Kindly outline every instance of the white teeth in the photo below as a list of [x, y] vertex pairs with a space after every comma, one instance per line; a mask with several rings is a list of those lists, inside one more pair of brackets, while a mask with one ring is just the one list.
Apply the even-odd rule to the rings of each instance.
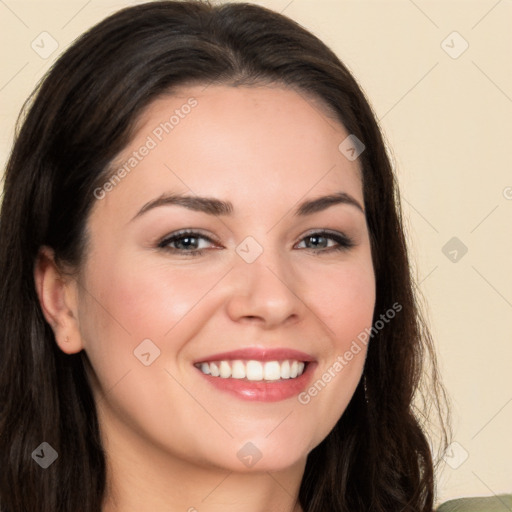
[[211, 375], [214, 377], [218, 377], [220, 374], [219, 368], [218, 368], [217, 364], [212, 362], [209, 366]]
[[249, 361], [246, 366], [246, 376], [248, 380], [254, 381], [258, 381], [263, 380], [263, 366], [261, 362], [257, 361]]
[[280, 379], [280, 367], [279, 362], [275, 361], [269, 361], [271, 362], [266, 362], [264, 366], [264, 380], [276, 380]]
[[246, 378], [246, 373], [245, 366], [243, 362], [239, 360], [236, 360], [232, 362], [232, 368], [231, 370], [232, 374], [232, 378], [241, 379]]
[[293, 379], [303, 374], [305, 367], [305, 363], [297, 360], [271, 361], [262, 362], [255, 360], [241, 361], [243, 360], [223, 360], [212, 362], [203, 362], [196, 365], [204, 374], [222, 378], [246, 379], [250, 381], [276, 381], [282, 379]]
[[289, 361], [284, 361], [281, 365], [281, 378], [284, 379], [289, 379], [290, 377], [290, 365]]
[[297, 361], [293, 361], [292, 365], [291, 363], [290, 374], [290, 378], [294, 378], [297, 376], [298, 370], [298, 365]]
[[229, 363], [226, 361], [221, 361], [220, 364], [220, 377], [224, 378], [228, 378], [231, 377], [231, 369]]

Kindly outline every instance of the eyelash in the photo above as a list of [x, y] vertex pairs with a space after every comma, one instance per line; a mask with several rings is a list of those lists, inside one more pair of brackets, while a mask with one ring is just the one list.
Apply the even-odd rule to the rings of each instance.
[[[217, 243], [209, 237], [198, 232], [190, 230], [182, 230], [165, 238], [158, 243], [158, 248], [174, 253], [181, 253], [187, 256], [199, 256], [203, 254], [206, 249], [194, 249], [189, 251], [169, 247], [169, 244], [188, 238], [204, 239], [211, 243]], [[341, 251], [347, 251], [355, 245], [352, 239], [340, 233], [322, 230], [317, 232], [313, 232], [308, 234], [299, 241], [301, 242], [306, 239], [322, 237], [333, 240], [339, 245], [318, 250], [308, 248], [305, 249], [322, 254]]]

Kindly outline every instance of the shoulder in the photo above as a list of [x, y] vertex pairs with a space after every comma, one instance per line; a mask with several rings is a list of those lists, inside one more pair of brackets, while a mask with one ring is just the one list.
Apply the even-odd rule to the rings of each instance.
[[436, 512], [504, 512], [512, 510], [512, 494], [505, 494], [488, 497], [480, 497], [456, 499], [445, 502], [436, 509]]

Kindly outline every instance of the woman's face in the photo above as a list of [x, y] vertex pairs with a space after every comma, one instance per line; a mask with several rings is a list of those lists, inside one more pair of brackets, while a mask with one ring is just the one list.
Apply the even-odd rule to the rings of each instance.
[[[366, 351], [362, 344], [350, 360], [344, 356], [362, 331], [371, 326], [375, 299], [375, 284], [358, 161], [347, 158], [338, 146], [349, 134], [313, 101], [283, 87], [194, 86], [155, 101], [141, 119], [135, 138], [119, 157], [108, 182], [95, 191], [96, 200], [88, 224], [90, 246], [76, 291], [80, 342], [93, 367], [92, 381], [101, 425], [110, 446], [137, 446], [145, 453], [158, 452], [161, 457], [237, 471], [276, 470], [303, 463], [308, 453], [326, 437], [346, 408], [361, 377]], [[333, 194], [343, 200], [316, 203], [307, 208], [300, 205]], [[171, 240], [181, 229], [194, 232]], [[291, 378], [306, 363], [302, 377]]]

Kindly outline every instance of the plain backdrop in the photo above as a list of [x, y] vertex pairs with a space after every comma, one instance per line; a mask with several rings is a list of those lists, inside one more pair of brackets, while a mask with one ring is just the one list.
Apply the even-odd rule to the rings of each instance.
[[[370, 100], [392, 152], [402, 194], [403, 208], [418, 287], [427, 305], [425, 310], [435, 339], [443, 378], [453, 404], [455, 441], [441, 463], [438, 475], [439, 499], [512, 492], [512, 336], [512, 58], [512, 3], [508, 0], [454, 1], [403, 0], [385, 1], [267, 0], [254, 2], [280, 12], [299, 22], [327, 43], [356, 76]], [[89, 0], [39, 1], [0, 0], [0, 39], [2, 62], [0, 81], [0, 156], [3, 168], [11, 147], [17, 115], [25, 99], [58, 55], [82, 32], [117, 9], [141, 2]]]

